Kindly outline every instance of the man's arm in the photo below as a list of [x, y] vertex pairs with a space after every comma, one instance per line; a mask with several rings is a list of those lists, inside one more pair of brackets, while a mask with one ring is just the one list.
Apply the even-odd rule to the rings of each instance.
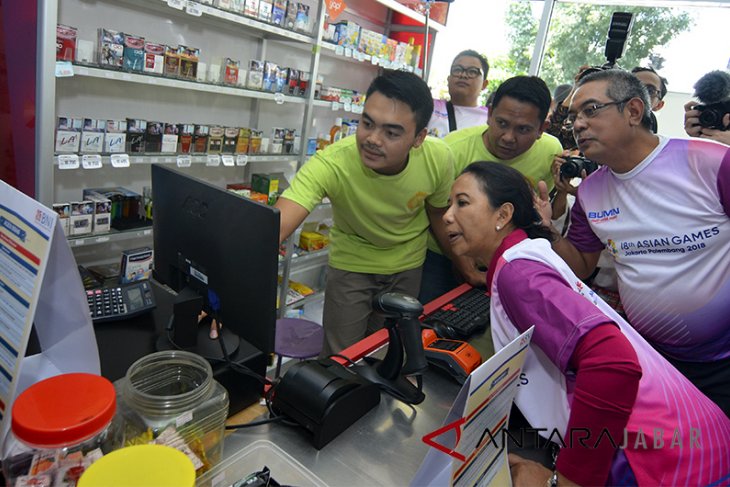
[[280, 211], [280, 229], [279, 244], [288, 237], [289, 237], [304, 220], [309, 215], [309, 211], [298, 203], [283, 197], [279, 197], [275, 205]]
[[568, 239], [562, 237], [559, 231], [552, 226], [551, 222], [552, 214], [552, 210], [546, 185], [544, 181], [539, 181], [538, 186], [539, 194], [535, 201], [536, 207], [542, 218], [542, 223], [554, 233], [555, 239], [552, 243], [552, 248], [569, 266], [579, 278], [584, 279], [590, 276], [597, 266], [601, 251], [593, 252], [582, 252], [575, 247]]
[[484, 286], [486, 282], [486, 277], [485, 273], [478, 270], [473, 259], [467, 257], [455, 256], [452, 252], [443, 220], [443, 216], [448, 208], [436, 208], [426, 203], [426, 209], [430, 223], [432, 232], [438, 243], [440, 248], [444, 251], [445, 255], [450, 258], [465, 281], [474, 286]]

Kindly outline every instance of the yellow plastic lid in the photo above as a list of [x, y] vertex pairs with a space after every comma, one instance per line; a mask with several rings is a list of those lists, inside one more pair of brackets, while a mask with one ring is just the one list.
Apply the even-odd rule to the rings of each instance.
[[171, 447], [160, 445], [151, 444], [132, 446], [113, 451], [93, 463], [83, 474], [79, 480], [78, 487], [193, 487], [195, 482], [195, 469], [191, 460], [183, 453]]

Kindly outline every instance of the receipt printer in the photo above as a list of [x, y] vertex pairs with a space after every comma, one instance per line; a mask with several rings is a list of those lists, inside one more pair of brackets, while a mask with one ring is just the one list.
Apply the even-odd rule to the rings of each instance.
[[272, 404], [275, 411], [290, 417], [312, 433], [312, 442], [315, 448], [320, 449], [364, 415], [380, 402], [380, 394], [378, 386], [354, 373], [333, 360], [309, 360], [296, 363], [289, 368], [274, 391]]

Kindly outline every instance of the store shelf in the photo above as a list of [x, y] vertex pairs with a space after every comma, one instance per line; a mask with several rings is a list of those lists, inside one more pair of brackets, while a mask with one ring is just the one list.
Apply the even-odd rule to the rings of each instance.
[[286, 305], [286, 310], [289, 310], [302, 307], [312, 302], [318, 301], [324, 298], [324, 290], [319, 290], [294, 302], [290, 303]]
[[[272, 101], [278, 104], [289, 103], [304, 104], [307, 100], [303, 97], [297, 97], [275, 93], [265, 92], [221, 85], [154, 76], [81, 65], [73, 65], [74, 76], [86, 77], [120, 81], [138, 84], [157, 86], [168, 88], [196, 91], [217, 94]], [[58, 79], [69, 79], [73, 77], [63, 77]]]
[[[129, 155], [129, 165], [171, 164], [177, 164], [181, 157], [189, 160], [190, 164], [201, 164], [205, 165], [209, 164], [208, 155], [188, 155], [166, 154], [152, 154], [148, 155]], [[234, 166], [242, 166], [249, 163], [268, 162], [284, 162], [298, 159], [301, 155], [297, 154], [219, 154], [219, 156], [232, 156]], [[101, 155], [102, 166], [112, 166], [110, 155]], [[59, 166], [57, 154], [53, 159], [54, 166]], [[230, 164], [219, 163], [220, 167], [230, 166]]]
[[[328, 247], [320, 250], [308, 252], [304, 252], [292, 257], [290, 266], [290, 272], [302, 266], [317, 260], [325, 259], [328, 255]], [[284, 261], [280, 261], [279, 264], [280, 269], [284, 265]]]
[[[374, 66], [380, 66], [387, 69], [414, 71], [412, 66], [401, 63], [396, 63], [386, 59], [372, 56], [361, 52], [338, 45], [333, 44], [329, 42], [322, 42], [322, 53], [346, 62], [370, 64]], [[416, 69], [416, 74], [420, 74], [421, 69]]]
[[73, 248], [91, 246], [89, 245], [103, 244], [113, 242], [117, 242], [150, 236], [152, 235], [152, 226], [148, 227], [141, 227], [136, 229], [121, 231], [114, 231], [103, 234], [87, 235], [75, 237], [71, 236], [68, 237], [69, 246]]
[[[390, 9], [406, 16], [423, 24], [425, 23], [425, 16], [401, 4], [394, 0], [373, 0]], [[444, 25], [429, 19], [429, 28], [437, 32], [446, 28]]]

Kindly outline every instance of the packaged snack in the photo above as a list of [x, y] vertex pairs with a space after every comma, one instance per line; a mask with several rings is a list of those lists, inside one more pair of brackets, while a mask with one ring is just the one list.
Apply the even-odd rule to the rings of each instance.
[[99, 64], [105, 67], [110, 67], [121, 68], [123, 64], [124, 36], [121, 32], [103, 28], [99, 28], [98, 33], [99, 49], [98, 47]]
[[277, 87], [277, 83], [278, 71], [279, 69], [277, 64], [269, 61], [265, 61], [264, 65], [263, 76], [263, 91], [275, 92]]
[[145, 153], [145, 137], [147, 129], [147, 120], [127, 118], [127, 126], [126, 147], [127, 153]]
[[80, 153], [101, 153], [103, 149], [104, 134], [106, 126], [106, 120], [98, 119], [85, 118], [83, 124], [80, 149]]
[[264, 66], [264, 62], [257, 60], [251, 60], [249, 63], [249, 67], [247, 84], [247, 88], [251, 89], [260, 90], [263, 88]]
[[117, 120], [111, 119], [106, 121], [106, 129], [103, 152], [110, 153], [123, 153], [125, 150], [127, 124], [126, 120]]
[[258, 19], [263, 22], [271, 22], [272, 16], [273, 3], [272, 0], [259, 0], [259, 4]]
[[197, 78], [198, 60], [199, 62], [200, 49], [181, 45], [178, 48], [178, 53], [180, 60], [179, 76], [189, 80], [196, 80]]
[[180, 57], [178, 53], [178, 48], [171, 46], [167, 45], [165, 46], [164, 63], [164, 76], [176, 77], [180, 75]]
[[58, 153], [75, 153], [79, 151], [81, 138], [81, 133], [83, 124], [83, 120], [78, 118], [63, 117], [59, 117], [57, 124], [55, 150]]
[[191, 154], [193, 147], [193, 135], [196, 127], [192, 124], [178, 124], [178, 147], [177, 152], [181, 154]]
[[56, 61], [74, 61], [75, 57], [77, 38], [77, 28], [58, 24], [56, 28]]
[[165, 46], [157, 43], [145, 42], [144, 47], [144, 60], [143, 71], [148, 73], [159, 74], [163, 74], [164, 70], [164, 64]]
[[196, 124], [195, 127], [193, 141], [193, 153], [203, 153], [207, 152], [209, 131], [209, 126]]
[[220, 154], [222, 150], [224, 134], [224, 128], [220, 126], [211, 126], [210, 129], [208, 139], [208, 147], [207, 152], [210, 154]]
[[136, 36], [128, 34], [124, 34], [123, 65], [124, 69], [135, 71], [142, 71], [144, 63], [144, 49], [145, 41], [144, 37]]

